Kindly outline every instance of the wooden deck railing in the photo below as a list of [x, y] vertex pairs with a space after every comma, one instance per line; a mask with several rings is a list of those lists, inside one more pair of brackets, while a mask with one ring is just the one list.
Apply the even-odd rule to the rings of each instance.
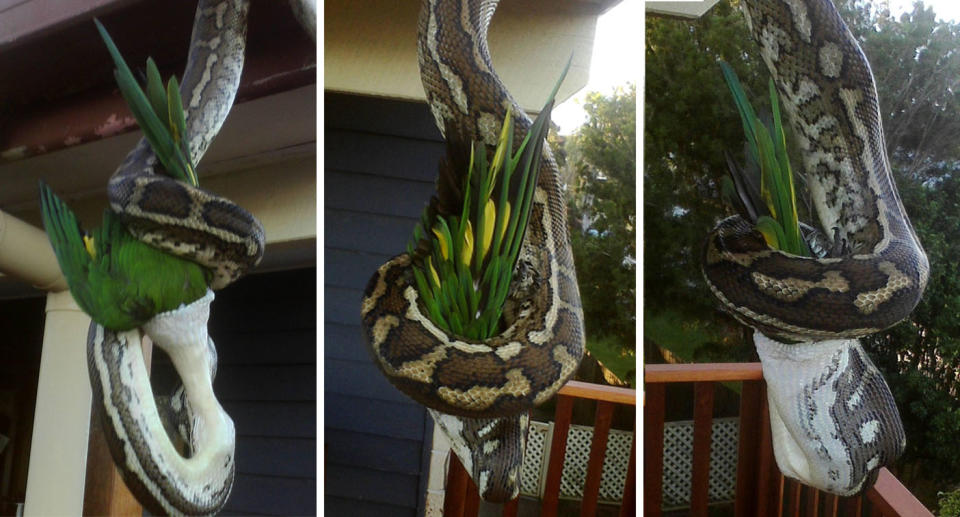
[[[574, 399], [597, 400], [594, 428], [580, 514], [582, 516], [592, 516], [596, 514], [603, 462], [615, 404], [636, 405], [636, 390], [573, 381], [569, 381], [558, 393], [553, 432], [549, 454], [546, 482], [541, 508], [541, 516], [556, 516], [559, 504], [560, 484], [568, 431], [570, 426]], [[444, 503], [444, 517], [476, 517], [479, 510], [479, 498], [477, 488], [455, 455], [451, 451]], [[623, 517], [635, 515], [636, 455], [636, 430], [634, 430], [627, 475], [625, 482], [619, 515]], [[503, 517], [516, 517], [520, 503], [518, 498], [504, 505]]]
[[662, 479], [664, 452], [663, 444], [666, 401], [666, 385], [670, 383], [692, 383], [694, 395], [694, 427], [690, 514], [695, 517], [707, 515], [711, 436], [714, 390], [717, 382], [742, 382], [740, 402], [740, 427], [734, 510], [736, 516], [818, 517], [860, 516], [881, 517], [933, 517], [931, 513], [886, 469], [882, 469], [875, 485], [862, 496], [843, 498], [819, 491], [784, 477], [777, 469], [773, 455], [765, 384], [759, 363], [724, 363], [712, 364], [649, 365], [645, 367], [644, 436], [644, 516], [659, 517], [662, 513]]

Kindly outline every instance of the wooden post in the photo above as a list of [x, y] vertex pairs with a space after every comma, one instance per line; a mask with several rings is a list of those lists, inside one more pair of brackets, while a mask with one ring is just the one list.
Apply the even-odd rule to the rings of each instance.
[[627, 474], [624, 487], [619, 517], [631, 517], [636, 515], [636, 496], [635, 492], [636, 474], [636, 452], [637, 442], [636, 429], [634, 429]]
[[443, 515], [446, 517], [462, 517], [465, 515], [464, 510], [466, 494], [468, 487], [469, 476], [463, 467], [459, 459], [451, 449], [449, 455], [449, 468], [446, 487], [446, 492], [444, 498], [444, 510]]
[[79, 309], [68, 290], [48, 293], [47, 297], [43, 344], [31, 443], [24, 511], [25, 516], [76, 515], [82, 511], [84, 483], [84, 468], [87, 451], [89, 414], [91, 391], [87, 373], [85, 344], [90, 318]]
[[[98, 411], [92, 410], [91, 414], [83, 508], [83, 515], [100, 516], [125, 516], [142, 514], [142, 507], [126, 486], [119, 471], [113, 462], [100, 420], [101, 416]], [[150, 372], [152, 360], [152, 341], [144, 334], [141, 344], [146, 368]]]
[[581, 503], [581, 517], [595, 516], [601, 482], [602, 468], [605, 456], [607, 442], [613, 414], [614, 404], [606, 401], [598, 401], [597, 406], [594, 427], [594, 431], [589, 458], [583, 496]]
[[655, 383], [647, 382], [645, 387], [644, 410], [644, 515], [655, 517], [661, 516], [662, 496], [662, 483], [664, 451], [663, 449], [665, 409], [665, 385], [661, 383]]
[[502, 513], [502, 517], [517, 517], [518, 513], [519, 501], [519, 496], [504, 504], [504, 508]]
[[559, 504], [559, 494], [566, 447], [567, 437], [572, 415], [573, 397], [560, 394], [557, 398], [557, 402], [555, 414], [554, 428], [549, 456], [546, 482], [544, 492], [544, 499], [542, 505], [542, 515], [547, 517], [556, 516]]
[[738, 454], [735, 505], [735, 516], [740, 517], [753, 517], [759, 515], [758, 508], [757, 471], [760, 453], [758, 446], [760, 439], [761, 413], [763, 402], [761, 398], [762, 381], [743, 381], [741, 392]]
[[692, 472], [691, 479], [691, 515], [706, 517], [708, 508], [709, 494], [709, 475], [712, 432], [712, 420], [714, 393], [714, 382], [710, 381], [694, 382], [694, 424]]

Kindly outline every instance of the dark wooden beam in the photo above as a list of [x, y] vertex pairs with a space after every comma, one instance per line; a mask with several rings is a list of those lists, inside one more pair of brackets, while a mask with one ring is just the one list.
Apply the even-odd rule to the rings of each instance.
[[[99, 414], [94, 403], [94, 409], [91, 413], [83, 510], [83, 515], [98, 516], [120, 516], [139, 515], [143, 513], [142, 507], [126, 486], [119, 471], [113, 461], [102, 427]], [[152, 362], [152, 344], [146, 336], [141, 345], [148, 373]]]

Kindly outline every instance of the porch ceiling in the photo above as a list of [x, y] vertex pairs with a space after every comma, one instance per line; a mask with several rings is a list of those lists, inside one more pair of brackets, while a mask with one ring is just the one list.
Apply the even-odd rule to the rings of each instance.
[[[520, 105], [531, 112], [540, 109], [545, 94], [550, 91], [568, 58], [573, 55], [572, 66], [556, 97], [562, 102], [587, 84], [598, 17], [621, 0], [501, 0], [491, 23], [489, 34], [490, 54], [497, 72]], [[423, 86], [418, 72], [417, 37], [419, 2], [412, 0], [330, 0], [324, 3], [324, 89], [332, 91], [399, 99], [424, 100]]]
[[[155, 60], [163, 76], [181, 75], [185, 64], [196, 0], [170, 0], [162, 2], [146, 2], [131, 0], [97, 0], [88, 2], [41, 0], [27, 0], [5, 8], [0, 1], [0, 30], [8, 28], [14, 33], [0, 38], [0, 97], [3, 101], [3, 123], [0, 127], [0, 162], [20, 159], [131, 130], [135, 127], [115, 86], [112, 62], [91, 20], [96, 15], [109, 31], [135, 74], [142, 73], [147, 55]], [[316, 47], [292, 16], [287, 2], [255, 0], [251, 7], [245, 68], [237, 103], [316, 83]]]
[[[196, 0], [145, 2], [134, 0], [99, 0], [87, 2], [32, 0], [11, 3], [0, 0], [0, 29], [8, 25], [14, 14], [30, 21], [32, 29], [22, 31], [15, 37], [0, 38], [0, 96], [5, 102], [0, 113], [0, 210], [40, 227], [37, 182], [41, 178], [71, 205], [85, 226], [96, 226], [107, 203], [104, 190], [108, 178], [141, 136], [113, 82], [112, 63], [90, 19], [96, 14], [108, 29], [136, 75], [149, 55], [155, 59], [163, 76], [182, 75]], [[268, 245], [265, 261], [257, 271], [304, 266], [315, 262], [316, 216], [316, 47], [291, 15], [287, 2], [252, 0], [246, 62], [236, 102], [221, 131], [198, 167], [203, 185], [240, 203], [261, 219], [267, 231]], [[41, 292], [15, 279], [0, 274], [0, 298], [31, 296]], [[34, 19], [22, 10], [32, 6]]]
[[647, 0], [645, 3], [645, 9], [647, 13], [656, 15], [686, 18], [697, 18], [703, 15], [720, 0], [708, 0], [664, 1]]

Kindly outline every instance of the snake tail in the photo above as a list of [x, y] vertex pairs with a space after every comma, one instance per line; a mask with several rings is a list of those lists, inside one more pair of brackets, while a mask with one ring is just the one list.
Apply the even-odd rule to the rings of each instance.
[[514, 499], [519, 495], [521, 469], [530, 419], [528, 413], [524, 413], [515, 418], [477, 419], [447, 415], [428, 408], [429, 413], [451, 444], [451, 448], [476, 484], [481, 498], [494, 503], [504, 503]]

